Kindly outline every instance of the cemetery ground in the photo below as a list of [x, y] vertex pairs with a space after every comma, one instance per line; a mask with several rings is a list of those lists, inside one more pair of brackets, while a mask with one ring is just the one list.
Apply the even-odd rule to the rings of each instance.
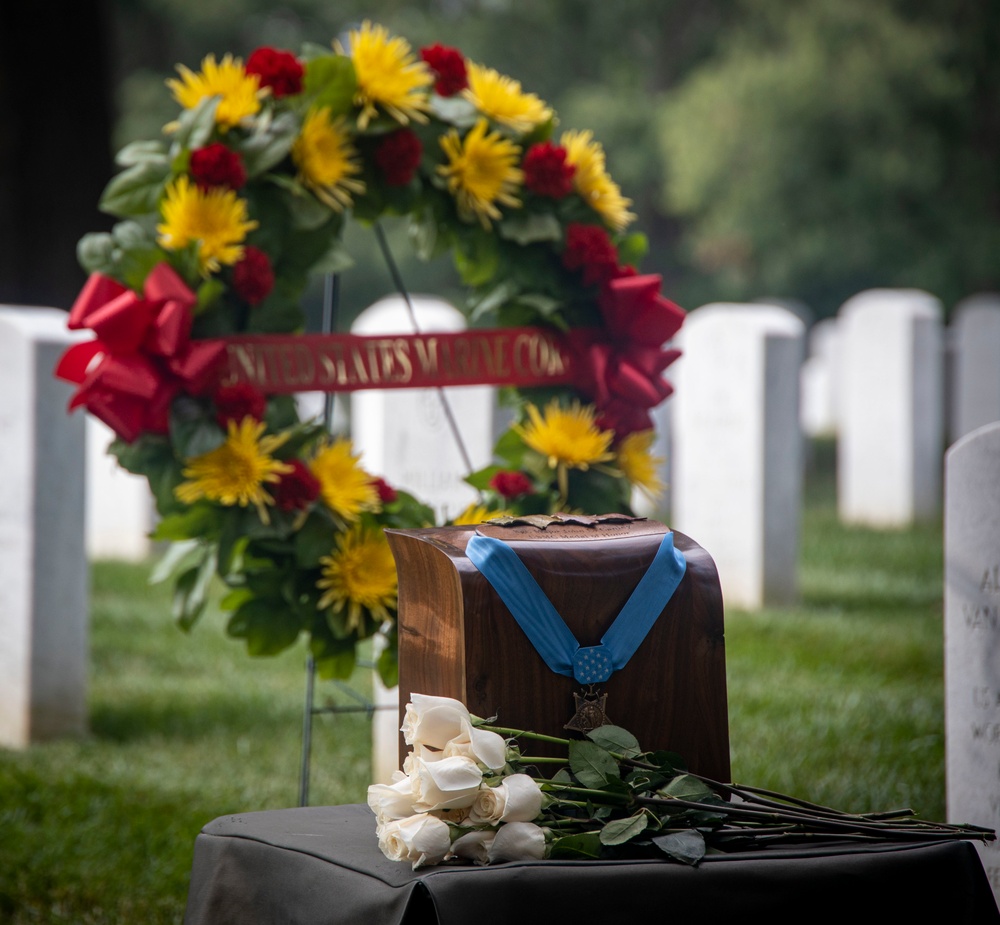
[[[0, 921], [13, 923], [176, 923], [182, 919], [194, 838], [203, 824], [223, 814], [292, 806], [297, 798], [304, 678], [301, 648], [275, 659], [253, 660], [222, 633], [223, 615], [212, 610], [188, 637], [173, 627], [167, 589], [147, 586], [148, 567], [101, 562], [92, 575], [90, 734], [86, 740], [43, 744], [22, 752], [0, 751]], [[854, 811], [911, 806], [926, 818], [944, 820], [941, 524], [884, 533], [838, 525], [833, 490], [833, 446], [814, 446], [807, 488], [801, 559], [801, 605], [752, 614], [731, 610], [725, 615], [733, 776], [740, 783], [764, 786]], [[314, 727], [312, 803], [362, 802], [369, 782], [368, 726], [362, 715], [319, 717]]]

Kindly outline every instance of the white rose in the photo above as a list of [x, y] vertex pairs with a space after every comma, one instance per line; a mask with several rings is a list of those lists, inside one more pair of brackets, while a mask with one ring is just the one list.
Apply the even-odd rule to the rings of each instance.
[[401, 730], [407, 745], [423, 744], [435, 749], [443, 749], [450, 740], [462, 734], [462, 721], [471, 722], [469, 711], [462, 703], [451, 698], [431, 696], [413, 693], [411, 697], [411, 702], [406, 705], [404, 718]]
[[541, 810], [543, 796], [539, 787], [530, 776], [523, 774], [514, 774], [504, 778], [497, 787], [482, 787], [469, 811], [469, 821], [473, 824], [495, 824], [501, 822], [529, 822], [537, 818]]
[[444, 751], [430, 749], [423, 745], [417, 744], [411, 751], [407, 753], [402, 766], [402, 772], [411, 777], [414, 773], [416, 759], [426, 762], [430, 762], [439, 761], [441, 758], [446, 757]]
[[511, 822], [501, 825], [488, 852], [489, 863], [506, 860], [542, 860], [545, 855], [545, 834], [539, 826], [526, 822]]
[[466, 860], [470, 860], [479, 865], [487, 865], [489, 858], [489, 852], [495, 837], [495, 832], [491, 830], [474, 830], [466, 833], [458, 838], [452, 845], [449, 857], [456, 857]]
[[413, 763], [416, 795], [415, 810], [421, 812], [459, 808], [464, 809], [472, 805], [482, 783], [482, 772], [476, 762], [471, 759], [457, 756], [429, 762], [414, 757]]
[[444, 746], [442, 754], [447, 757], [456, 755], [470, 758], [493, 770], [499, 770], [505, 766], [507, 759], [506, 741], [496, 733], [474, 727], [471, 722], [463, 722], [461, 733], [452, 739]]
[[412, 815], [416, 812], [413, 805], [417, 798], [413, 779], [401, 775], [392, 785], [376, 784], [369, 786], [367, 800], [369, 806], [375, 814], [377, 822], [380, 826], [388, 821], [402, 819]]
[[450, 830], [446, 823], [432, 815], [426, 814], [418, 814], [399, 820], [393, 820], [380, 827], [378, 835], [379, 848], [388, 859], [394, 861], [409, 861], [414, 869], [439, 863], [444, 860], [450, 849]]

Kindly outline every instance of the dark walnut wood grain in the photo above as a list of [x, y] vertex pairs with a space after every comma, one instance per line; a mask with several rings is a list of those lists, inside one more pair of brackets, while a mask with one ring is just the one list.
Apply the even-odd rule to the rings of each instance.
[[[399, 572], [400, 709], [414, 692], [458, 698], [477, 716], [497, 716], [498, 724], [572, 738], [577, 734], [562, 729], [574, 712], [575, 680], [550, 672], [492, 587], [465, 555], [465, 546], [477, 530], [503, 539], [512, 546], [583, 646], [597, 645], [653, 559], [666, 527], [651, 520], [595, 527], [450, 527], [386, 532]], [[667, 749], [680, 753], [691, 770], [724, 781], [730, 774], [722, 597], [715, 565], [706, 551], [688, 537], [675, 532], [674, 542], [687, 558], [687, 570], [681, 584], [628, 664], [605, 683], [608, 720], [634, 732], [644, 749]], [[532, 753], [553, 754], [532, 743]], [[400, 739], [400, 759], [407, 749]]]

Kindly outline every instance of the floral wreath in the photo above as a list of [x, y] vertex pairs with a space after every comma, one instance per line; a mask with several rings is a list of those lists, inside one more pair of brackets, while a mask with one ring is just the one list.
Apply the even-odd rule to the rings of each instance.
[[672, 391], [660, 374], [678, 354], [662, 347], [681, 325], [684, 312], [659, 295], [660, 277], [635, 274], [646, 240], [626, 230], [636, 216], [606, 169], [604, 151], [588, 131], [555, 132], [556, 114], [517, 82], [438, 44], [414, 54], [406, 41], [367, 21], [331, 49], [311, 45], [300, 55], [264, 47], [247, 58], [206, 56], [198, 73], [179, 65], [179, 78], [167, 82], [182, 112], [159, 140], [132, 142], [117, 155], [121, 168], [102, 194], [101, 209], [121, 219], [110, 233], [87, 234], [79, 244], [79, 260], [92, 275], [69, 315], [69, 328], [90, 328], [97, 336], [69, 348], [55, 372], [78, 386], [69, 407], [85, 407], [116, 431], [110, 450], [125, 469], [147, 476], [161, 518], [153, 537], [173, 543], [153, 578], [173, 578], [175, 616], [186, 629], [201, 615], [212, 576], [222, 577], [229, 635], [244, 639], [251, 654], [279, 653], [307, 632], [320, 675], [346, 678], [354, 668], [357, 642], [381, 631], [390, 639], [378, 667], [388, 684], [395, 679], [396, 571], [382, 528], [413, 528], [433, 523], [430, 508], [365, 471], [349, 440], [329, 434], [319, 422], [300, 420], [290, 395], [266, 395], [248, 383], [222, 384], [217, 372], [225, 339], [246, 334], [295, 335], [305, 324], [300, 302], [310, 274], [340, 271], [350, 265], [340, 241], [348, 214], [367, 224], [389, 215], [407, 218], [421, 258], [449, 253], [468, 292], [468, 317], [503, 327], [538, 325], [567, 334], [574, 352], [576, 373], [572, 387], [510, 390], [517, 420], [496, 446], [497, 463], [467, 477], [482, 499], [454, 522], [474, 523], [503, 512], [519, 515], [571, 510], [628, 512], [632, 488], [659, 489], [649, 411]]

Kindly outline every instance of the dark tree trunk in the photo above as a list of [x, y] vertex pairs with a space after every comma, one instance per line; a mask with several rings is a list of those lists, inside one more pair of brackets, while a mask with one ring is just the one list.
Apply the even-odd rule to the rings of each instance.
[[4, 0], [0, 5], [0, 304], [48, 305], [68, 308], [86, 277], [76, 261], [76, 243], [85, 232], [109, 228], [110, 221], [97, 211], [97, 200], [113, 169], [110, 151], [111, 104], [110, 33], [103, 0], [57, 0], [45, 4], [26, 0]]

